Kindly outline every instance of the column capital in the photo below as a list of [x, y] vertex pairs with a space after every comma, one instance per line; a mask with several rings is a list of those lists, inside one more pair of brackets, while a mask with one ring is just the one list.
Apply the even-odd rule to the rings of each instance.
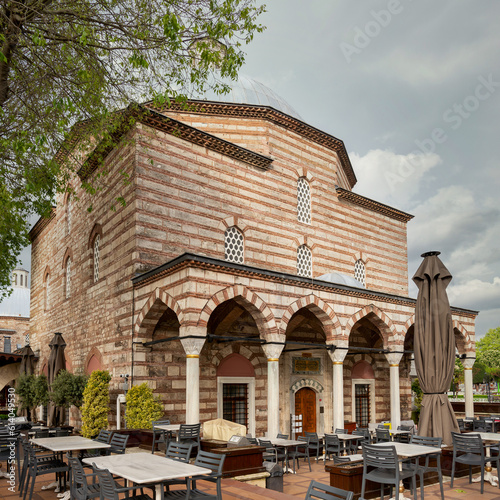
[[403, 352], [388, 352], [390, 353], [385, 353], [386, 358], [390, 366], [398, 366], [403, 356]]
[[277, 343], [267, 344], [263, 344], [262, 348], [268, 360], [278, 360], [284, 348], [284, 343], [286, 340], [285, 336], [277, 334], [271, 334], [266, 337], [267, 342], [279, 342]]
[[460, 360], [465, 370], [471, 370], [476, 360], [475, 356], [470, 354], [465, 358]]
[[334, 365], [335, 364], [342, 364], [347, 354], [348, 350], [348, 339], [339, 339], [337, 340], [330, 340], [325, 343], [328, 345], [334, 345], [337, 347], [333, 351], [329, 350], [328, 353]]
[[182, 345], [188, 358], [199, 357], [202, 349], [206, 339], [196, 339], [188, 338], [186, 339], [181, 339]]

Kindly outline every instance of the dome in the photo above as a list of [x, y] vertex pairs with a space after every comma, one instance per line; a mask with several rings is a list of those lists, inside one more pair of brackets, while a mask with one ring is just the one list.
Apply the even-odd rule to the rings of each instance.
[[21, 268], [15, 268], [12, 274], [12, 287], [13, 291], [9, 297], [5, 297], [0, 303], [0, 316], [19, 317], [29, 318], [30, 314], [30, 289], [28, 283], [28, 276], [29, 272]]
[[346, 285], [351, 287], [360, 288], [366, 288], [362, 283], [352, 276], [343, 273], [335, 272], [331, 272], [318, 277], [318, 280], [326, 281], [331, 283], [338, 284]]
[[29, 318], [30, 314], [30, 289], [28, 288], [14, 287], [11, 295], [3, 299], [0, 303], [0, 316], [22, 317]]
[[229, 103], [258, 105], [271, 107], [288, 115], [301, 120], [300, 116], [283, 98], [278, 95], [271, 89], [263, 84], [244, 75], [240, 75], [237, 80], [223, 80], [230, 88], [229, 93], [218, 94], [212, 90], [208, 90], [201, 96], [193, 97], [196, 99]]

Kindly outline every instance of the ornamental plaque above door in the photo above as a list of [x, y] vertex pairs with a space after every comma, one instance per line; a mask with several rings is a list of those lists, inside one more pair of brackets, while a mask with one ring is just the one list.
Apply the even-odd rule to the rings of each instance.
[[292, 357], [292, 374], [309, 374], [311, 375], [316, 374], [322, 374], [322, 369], [321, 358], [309, 357]]

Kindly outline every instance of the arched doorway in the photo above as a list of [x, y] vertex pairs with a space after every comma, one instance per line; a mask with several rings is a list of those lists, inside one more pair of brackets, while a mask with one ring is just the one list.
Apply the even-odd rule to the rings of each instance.
[[313, 389], [306, 387], [299, 389], [295, 394], [295, 415], [302, 415], [302, 433], [298, 433], [297, 436], [302, 435], [306, 432], [316, 432], [316, 393]]

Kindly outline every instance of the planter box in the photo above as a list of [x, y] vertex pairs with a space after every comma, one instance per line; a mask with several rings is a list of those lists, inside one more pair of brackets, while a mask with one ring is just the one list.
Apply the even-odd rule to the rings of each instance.
[[[345, 464], [329, 465], [325, 466], [325, 471], [330, 473], [330, 485], [347, 491], [352, 491], [354, 494], [354, 500], [360, 499], [361, 491], [363, 471], [363, 463], [357, 463], [351, 464], [346, 462]], [[368, 499], [379, 497], [381, 484], [368, 481], [366, 483], [365, 498]], [[384, 492], [389, 493], [389, 489], [387, 486]]]
[[152, 445], [153, 435], [152, 430], [142, 429], [122, 429], [118, 430], [112, 430], [113, 434], [117, 433], [118, 434], [128, 435], [127, 448], [132, 447], [139, 447], [151, 451]]

